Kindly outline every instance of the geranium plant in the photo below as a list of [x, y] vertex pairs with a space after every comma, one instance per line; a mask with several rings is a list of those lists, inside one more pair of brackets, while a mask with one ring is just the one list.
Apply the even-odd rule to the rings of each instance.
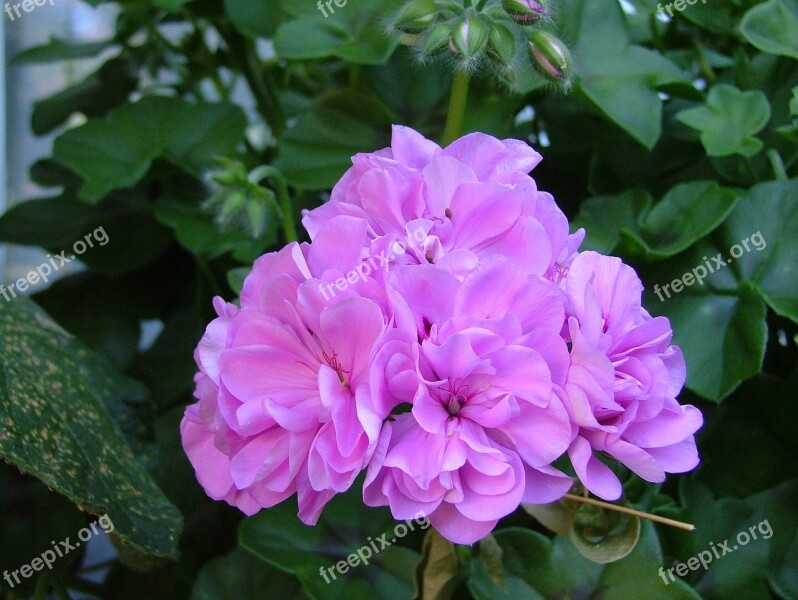
[[[797, 599], [798, 466], [795, 423], [798, 232], [798, 4], [793, 0], [711, 0], [658, 5], [652, 0], [338, 0], [327, 2], [275, 0], [119, 1], [115, 33], [108, 40], [78, 44], [56, 38], [11, 58], [10, 69], [63, 60], [93, 61], [87, 77], [33, 106], [31, 128], [38, 135], [55, 133], [52, 155], [30, 166], [30, 178], [49, 193], [18, 204], [0, 218], [0, 241], [43, 248], [54, 261], [82, 241], [82, 271], [51, 283], [0, 288], [0, 505], [0, 566], [4, 598], [87, 595], [104, 598], [582, 598]], [[111, 546], [73, 542], [98, 517], [108, 518]], [[33, 561], [71, 537], [71, 550], [43, 570]]]

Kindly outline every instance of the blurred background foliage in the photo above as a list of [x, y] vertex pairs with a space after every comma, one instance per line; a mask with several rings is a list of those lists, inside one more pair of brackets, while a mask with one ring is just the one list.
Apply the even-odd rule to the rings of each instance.
[[[571, 49], [574, 79], [567, 95], [536, 74], [520, 46], [504, 65], [473, 65], [462, 129], [527, 140], [545, 156], [532, 175], [589, 234], [584, 247], [618, 255], [637, 267], [646, 285], [646, 305], [652, 314], [668, 315], [690, 372], [681, 400], [701, 407], [706, 419], [698, 439], [702, 462], [697, 471], [655, 487], [624, 473], [627, 499], [638, 509], [696, 523], [694, 534], [644, 523], [635, 552], [620, 561], [602, 566], [582, 558], [565, 537], [554, 536], [523, 510], [503, 521], [493, 537], [471, 548], [452, 548], [416, 531], [363, 567], [327, 586], [317, 573], [394, 526], [388, 512], [363, 507], [356, 490], [334, 500], [316, 529], [300, 525], [291, 502], [249, 518], [204, 496], [180, 447], [178, 424], [193, 390], [193, 350], [212, 314], [211, 297], [235, 298], [254, 258], [291, 240], [302, 209], [321, 204], [354, 155], [387, 146], [392, 122], [410, 125], [431, 138], [442, 137], [457, 62], [448, 49], [420, 61], [412, 37], [386, 34], [386, 25], [402, 1], [350, 0], [325, 17], [312, 0], [126, 0], [114, 4], [117, 24], [109, 38], [81, 44], [57, 37], [10, 58], [10, 69], [62, 62], [91, 65], [85, 77], [34, 104], [29, 125], [35, 135], [56, 135], [51, 155], [30, 165], [30, 179], [47, 192], [19, 203], [0, 217], [0, 242], [58, 253], [101, 226], [111, 242], [81, 255], [82, 268], [24, 298], [0, 302], [0, 484], [0, 568], [15, 570], [106, 511], [117, 526], [112, 538], [95, 541], [11, 590], [0, 580], [3, 598], [43, 597], [161, 598], [407, 598], [425, 588], [425, 598], [798, 599], [798, 430], [796, 426], [798, 311], [798, 0], [706, 0], [664, 16], [652, 0], [560, 0], [546, 25]], [[657, 573], [765, 519], [774, 531], [666, 587]], [[758, 232], [768, 244], [664, 301], [652, 292]]]

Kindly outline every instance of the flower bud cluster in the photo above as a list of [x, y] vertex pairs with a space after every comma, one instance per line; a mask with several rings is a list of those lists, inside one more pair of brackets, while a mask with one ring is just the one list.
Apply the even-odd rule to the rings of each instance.
[[[478, 2], [469, 0], [413, 0], [404, 5], [392, 19], [389, 28], [402, 34], [402, 43], [416, 47], [423, 59], [445, 54], [454, 59], [459, 70], [472, 71], [486, 64], [504, 81], [512, 85], [516, 79], [515, 70], [532, 66], [537, 74], [549, 82], [567, 89], [571, 86], [573, 75], [573, 63], [567, 45], [550, 31], [552, 24], [550, 0], [483, 0]], [[526, 53], [521, 49], [526, 45]]]

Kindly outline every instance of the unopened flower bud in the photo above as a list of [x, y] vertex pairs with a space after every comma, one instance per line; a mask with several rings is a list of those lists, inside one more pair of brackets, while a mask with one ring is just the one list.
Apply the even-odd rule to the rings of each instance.
[[490, 27], [489, 42], [489, 47], [491, 58], [497, 62], [502, 67], [509, 67], [512, 63], [516, 49], [515, 38], [511, 30], [503, 24], [495, 23]]
[[547, 15], [547, 0], [503, 0], [502, 5], [507, 15], [518, 24], [522, 25], [526, 25], [534, 23]]
[[472, 58], [478, 55], [485, 47], [489, 39], [489, 32], [488, 28], [476, 14], [471, 14], [457, 26], [451, 40], [453, 48], [459, 55], [466, 59]]
[[436, 19], [438, 10], [434, 1], [430, 0], [414, 0], [405, 4], [393, 20], [393, 26], [400, 31], [407, 33], [417, 33], [422, 31], [432, 24]]
[[231, 222], [242, 209], [245, 209], [247, 202], [247, 196], [245, 192], [241, 191], [236, 191], [222, 196], [222, 200], [218, 214], [218, 219], [219, 223], [225, 225]]
[[566, 83], [570, 80], [573, 68], [570, 53], [563, 42], [548, 32], [539, 30], [531, 33], [528, 48], [530, 59], [537, 72], [546, 79], [559, 83]]
[[423, 46], [423, 53], [427, 55], [433, 54], [442, 49], [449, 43], [452, 35], [452, 30], [450, 26], [445, 24], [439, 24], [432, 28], [429, 32]]
[[256, 239], [262, 235], [266, 228], [269, 219], [267, 199], [254, 194], [249, 200], [246, 206], [246, 210], [247, 224], [252, 237]]

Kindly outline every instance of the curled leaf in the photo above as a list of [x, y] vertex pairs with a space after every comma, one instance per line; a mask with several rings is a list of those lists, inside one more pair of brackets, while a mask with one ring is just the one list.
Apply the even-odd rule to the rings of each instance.
[[603, 564], [617, 561], [630, 554], [639, 540], [641, 529], [640, 518], [597, 506], [583, 504], [574, 514], [569, 536], [574, 545], [581, 554], [593, 562]]

